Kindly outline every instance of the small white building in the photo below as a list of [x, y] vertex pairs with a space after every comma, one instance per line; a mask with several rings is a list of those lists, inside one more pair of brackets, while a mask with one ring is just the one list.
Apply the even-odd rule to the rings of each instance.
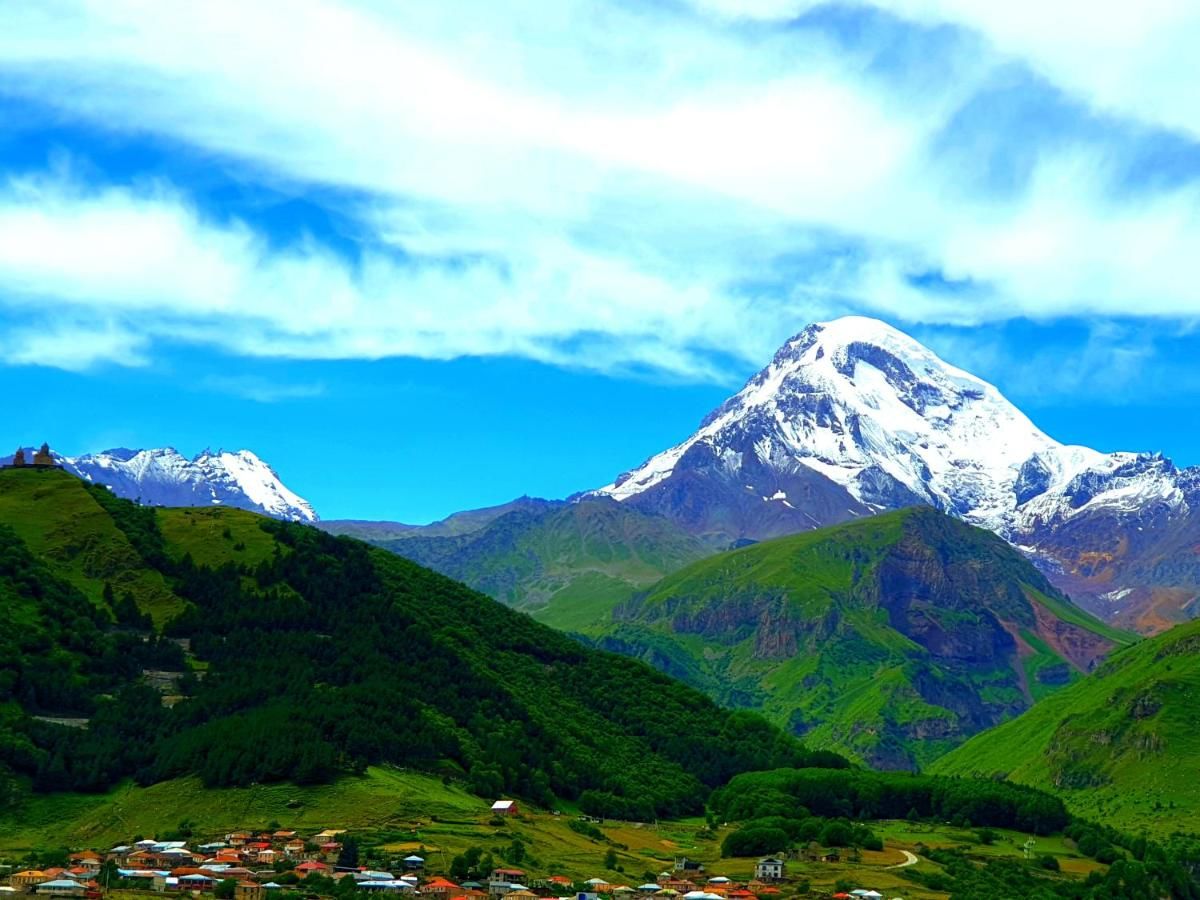
[[785, 869], [785, 861], [777, 857], [766, 857], [757, 862], [755, 868], [755, 879], [764, 882], [774, 882], [783, 880]]

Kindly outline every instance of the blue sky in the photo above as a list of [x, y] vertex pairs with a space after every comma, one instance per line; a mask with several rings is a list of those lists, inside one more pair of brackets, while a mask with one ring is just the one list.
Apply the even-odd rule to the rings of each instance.
[[1054, 437], [1106, 449], [1160, 450], [1182, 464], [1200, 464], [1200, 278], [1200, 107], [1194, 101], [1200, 9], [1172, 0], [1101, 10], [1081, 1], [904, 0], [834, 4], [787, 0], [368, 3], [0, 3], [0, 389], [7, 399], [0, 443], [49, 441], [70, 454], [118, 445], [253, 448], [325, 516], [424, 520], [524, 493], [558, 496], [602, 483], [680, 438], [804, 324], [850, 313], [878, 316], [914, 334], [951, 361], [994, 382]]

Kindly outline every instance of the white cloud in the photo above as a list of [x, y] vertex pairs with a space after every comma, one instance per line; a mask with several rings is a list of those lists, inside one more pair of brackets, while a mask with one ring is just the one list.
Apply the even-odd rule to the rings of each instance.
[[[873, 6], [889, 14], [932, 25], [953, 25], [982, 34], [998, 51], [1021, 60], [1055, 84], [1099, 110], [1200, 136], [1200, 106], [1195, 99], [1197, 68], [1196, 46], [1200, 46], [1200, 6], [1193, 0], [1140, 0], [1130, 3], [1097, 3], [1092, 0], [920, 0], [854, 0], [848, 5]], [[817, 0], [693, 0], [696, 9], [728, 19], [786, 21], [831, 4]]]
[[147, 361], [144, 353], [146, 341], [144, 336], [133, 333], [115, 324], [97, 319], [86, 319], [77, 323], [65, 323], [60, 320], [37, 326], [10, 328], [0, 335], [0, 359], [11, 365], [26, 365], [58, 368], [70, 371], [84, 371], [99, 363], [115, 363], [126, 366], [143, 366]]
[[1096, 3], [1091, 0], [1056, 0], [1052, 4], [1035, 0], [900, 0], [879, 4], [890, 11], [922, 20], [957, 24], [980, 31], [1003, 51], [1023, 59], [1052, 82], [1101, 110], [1200, 135], [1200, 105], [1196, 104], [1197, 48], [1200, 44], [1200, 7], [1192, 0], [1140, 0], [1134, 3]]
[[[751, 350], [725, 341], [743, 324], [754, 324], [761, 313], [711, 292], [702, 284], [638, 269], [619, 258], [606, 258], [564, 243], [511, 246], [502, 266], [490, 259], [448, 265], [435, 258], [401, 262], [384, 252], [369, 253], [354, 265], [314, 243], [275, 251], [242, 224], [208, 222], [179, 197], [160, 188], [141, 194], [118, 188], [92, 193], [57, 179], [21, 182], [0, 196], [0, 290], [8, 307], [24, 317], [36, 317], [51, 305], [81, 322], [119, 321], [138, 334], [211, 343], [244, 355], [314, 358], [373, 358], [402, 355], [430, 358], [506, 353], [605, 370], [641, 365], [706, 379], [715, 376], [705, 352]], [[98, 360], [141, 362], [112, 330], [109, 339], [93, 341], [70, 366], [84, 367]], [[62, 359], [78, 329], [38, 344], [42, 359]], [[37, 354], [27, 340], [10, 361], [28, 361]]]
[[[352, 260], [311, 238], [280, 248], [250, 224], [199, 210], [178, 185], [86, 188], [68, 174], [14, 181], [0, 195], [0, 303], [27, 319], [56, 308], [92, 331], [130, 336], [125, 348], [113, 337], [79, 359], [119, 358], [162, 338], [203, 341], [241, 354], [315, 358], [508, 354], [605, 370], [642, 366], [697, 378], [721, 378], [720, 353], [753, 363], [808, 320], [856, 307], [904, 322], [963, 323], [1067, 315], [1200, 316], [1200, 292], [1190, 275], [1200, 247], [1196, 186], [1117, 194], [1115, 150], [1099, 139], [1035, 149], [1030, 178], [999, 195], [974, 189], [978, 173], [941, 160], [933, 149], [953, 116], [1016, 55], [1069, 90], [1106, 109], [1141, 116], [1104, 75], [1088, 76], [1074, 40], [1131, 77], [1156, 122], [1192, 114], [1155, 80], [1139, 37], [1165, 53], [1163, 67], [1194, 83], [1195, 65], [1175, 52], [1191, 21], [1186, 8], [1161, 1], [1134, 23], [1123, 10], [1106, 17], [1071, 0], [1053, 12], [1074, 17], [1068, 29], [1026, 3], [985, 5], [964, 0], [906, 0], [886, 7], [919, 21], [959, 23], [987, 35], [1000, 52], [947, 50], [942, 77], [913, 84], [877, 71], [870, 50], [847, 48], [820, 30], [773, 28], [771, 22], [812, 9], [812, 2], [703, 0], [700, 18], [656, 7], [569, 0], [552, 4], [454, 2], [351, 6], [308, 0], [194, 4], [116, 0], [90, 4], [62, 1], [14, 6], [0, 35], [0, 86], [101, 129], [163, 136], [245, 176], [301, 192], [314, 183], [356, 191], [349, 213], [362, 229], [363, 254]], [[967, 293], [923, 290], [911, 276], [936, 271], [973, 286]]]

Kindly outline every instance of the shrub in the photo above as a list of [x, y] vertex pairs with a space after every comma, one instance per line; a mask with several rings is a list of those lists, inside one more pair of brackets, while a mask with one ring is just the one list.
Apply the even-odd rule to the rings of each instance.
[[1050, 854], [1044, 854], [1037, 858], [1037, 866], [1043, 869], [1056, 872], [1060, 871], [1061, 867], [1058, 859]]

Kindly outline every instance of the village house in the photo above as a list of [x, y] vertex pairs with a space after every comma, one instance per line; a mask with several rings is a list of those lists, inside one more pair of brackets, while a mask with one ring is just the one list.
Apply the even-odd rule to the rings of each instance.
[[425, 860], [421, 857], [415, 854], [404, 858], [402, 861], [406, 869], [411, 870], [419, 870], [424, 867]]
[[665, 893], [669, 891], [679, 894], [684, 894], [694, 891], [698, 888], [697, 884], [691, 880], [668, 877], [664, 879], [661, 875], [658, 882], [662, 890], [660, 893]]
[[379, 870], [362, 870], [351, 874], [356, 881], [379, 880], [377, 881], [395, 880], [395, 876], [390, 872]]
[[358, 888], [371, 893], [395, 894], [400, 893], [410, 893], [416, 890], [413, 884], [402, 879], [394, 879], [392, 880], [368, 880], [359, 882]]
[[72, 879], [56, 879], [38, 884], [36, 888], [37, 894], [61, 897], [83, 897], [88, 891], [82, 883]]
[[674, 864], [674, 872], [681, 873], [690, 876], [698, 875], [704, 872], [704, 866], [700, 863], [685, 857], [677, 857]]
[[517, 801], [508, 799], [502, 799], [494, 802], [491, 807], [492, 814], [496, 816], [515, 816], [519, 814], [519, 807]]
[[306, 853], [306, 844], [304, 840], [300, 839], [293, 839], [286, 842], [283, 847], [284, 853], [290, 858], [303, 858]]
[[755, 868], [755, 879], [761, 882], [768, 883], [781, 881], [784, 877], [785, 861], [777, 857], [766, 857], [757, 862]]
[[526, 873], [521, 870], [510, 868], [496, 868], [490, 875], [489, 880], [495, 882], [506, 882], [510, 883], [521, 882], [525, 879]]
[[297, 865], [294, 870], [299, 877], [303, 878], [315, 872], [321, 874], [327, 874], [331, 871], [331, 867], [321, 862], [313, 860], [309, 860]]
[[207, 892], [211, 892], [217, 881], [216, 877], [209, 873], [197, 873], [176, 876], [179, 890]]
[[93, 872], [98, 872], [102, 865], [103, 859], [100, 854], [94, 851], [88, 850], [79, 853], [71, 854], [69, 858], [72, 867], [81, 868]]
[[236, 883], [234, 891], [234, 900], [263, 900], [265, 891], [263, 886], [253, 881], [245, 880], [241, 880]]
[[420, 893], [435, 900], [449, 900], [457, 895], [461, 890], [460, 886], [444, 878], [433, 878], [420, 887]]
[[53, 880], [44, 871], [38, 870], [25, 870], [12, 875], [9, 880], [11, 886], [22, 892], [32, 893], [37, 885]]
[[239, 880], [252, 880], [258, 877], [256, 873], [247, 868], [238, 866], [240, 867], [217, 868], [207, 870], [213, 873], [219, 875], [219, 880], [227, 878]]

